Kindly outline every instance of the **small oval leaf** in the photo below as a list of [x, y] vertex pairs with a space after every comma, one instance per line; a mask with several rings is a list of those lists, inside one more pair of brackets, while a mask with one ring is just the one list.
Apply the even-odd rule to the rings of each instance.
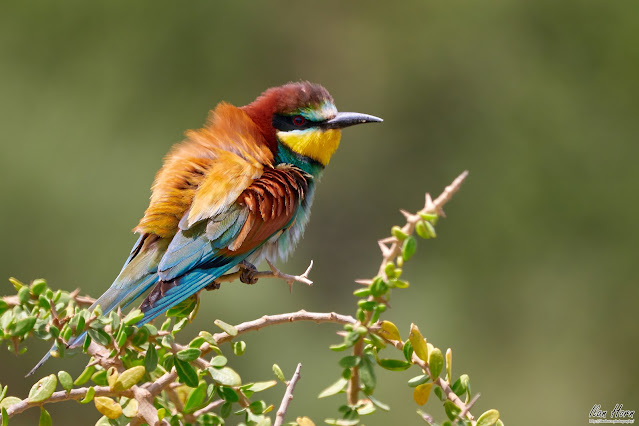
[[123, 413], [122, 407], [116, 402], [112, 399], [108, 397], [95, 397], [94, 402], [97, 410], [103, 415], [110, 419], [116, 419], [122, 415]]
[[68, 372], [64, 371], [59, 371], [58, 374], [58, 379], [61, 385], [66, 392], [69, 393], [73, 387], [73, 380], [71, 376]]
[[428, 401], [431, 390], [433, 383], [425, 383], [417, 386], [413, 393], [413, 397], [415, 401], [419, 406], [424, 405]]
[[412, 345], [414, 353], [422, 360], [428, 362], [429, 357], [427, 344], [426, 340], [422, 335], [419, 329], [415, 324], [411, 324], [409, 339]]
[[28, 397], [30, 402], [41, 402], [49, 398], [53, 393], [56, 387], [57, 383], [57, 379], [56, 375], [52, 374], [51, 375], [44, 377], [34, 384], [29, 393]]
[[190, 364], [179, 359], [175, 357], [174, 363], [178, 376], [181, 382], [189, 386], [194, 388], [198, 386], [198, 375], [194, 368]]
[[241, 379], [239, 375], [232, 369], [228, 367], [224, 367], [222, 368], [209, 368], [208, 370], [211, 375], [212, 379], [216, 382], [222, 385], [231, 386], [241, 386]]
[[136, 366], [122, 372], [114, 383], [112, 387], [112, 391], [121, 391], [129, 389], [142, 379], [146, 371], [144, 366]]
[[80, 402], [80, 403], [85, 404], [92, 401], [94, 397], [95, 393], [95, 389], [91, 386], [87, 391], [86, 395], [85, 396]]
[[378, 364], [383, 368], [393, 371], [402, 371], [408, 369], [412, 364], [408, 362], [402, 360], [390, 359], [378, 359]]
[[434, 380], [439, 377], [443, 368], [444, 362], [443, 356], [439, 348], [433, 348], [429, 354], [429, 367], [431, 376]]
[[349, 381], [343, 378], [340, 378], [339, 380], [323, 390], [318, 396], [318, 398], [323, 398], [337, 394], [344, 390]]
[[388, 340], [401, 341], [401, 337], [399, 332], [395, 324], [389, 321], [382, 321], [381, 325], [381, 329], [379, 333], [380, 336]]
[[218, 319], [217, 318], [214, 322], [215, 325], [231, 336], [236, 336], [238, 333], [237, 329], [233, 326], [225, 322]]
[[485, 412], [479, 417], [477, 421], [476, 426], [492, 426], [496, 424], [499, 419], [500, 415], [498, 411], [494, 409], [492, 409]]

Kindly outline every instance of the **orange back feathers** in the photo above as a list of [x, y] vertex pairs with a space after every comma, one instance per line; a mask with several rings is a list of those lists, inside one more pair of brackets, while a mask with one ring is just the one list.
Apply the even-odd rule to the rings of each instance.
[[220, 103], [210, 115], [205, 127], [198, 130], [191, 130], [186, 133], [186, 139], [172, 148], [165, 158], [163, 166], [157, 174], [153, 185], [150, 204], [134, 232], [155, 234], [161, 237], [172, 237], [177, 232], [180, 221], [186, 212], [191, 209], [183, 226], [190, 227], [193, 223], [211, 216], [225, 208], [236, 199], [253, 180], [259, 178], [263, 171], [263, 165], [271, 166], [273, 162], [273, 154], [267, 145], [262, 133], [250, 117], [241, 109], [225, 103]]

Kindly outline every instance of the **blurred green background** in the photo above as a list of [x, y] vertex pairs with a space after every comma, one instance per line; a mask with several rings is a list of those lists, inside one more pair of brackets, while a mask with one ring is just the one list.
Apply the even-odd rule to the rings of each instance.
[[[318, 190], [312, 219], [304, 240], [284, 270], [298, 272], [314, 258], [313, 287], [296, 286], [291, 295], [283, 282], [262, 282], [254, 287], [226, 283], [220, 291], [203, 295], [206, 308], [184, 334], [186, 338], [203, 328], [215, 331], [214, 318], [236, 323], [263, 315], [300, 309], [354, 313], [353, 279], [375, 274], [380, 258], [376, 242], [402, 219], [397, 209], [420, 209], [425, 191], [437, 194], [463, 169], [471, 170], [467, 183], [446, 209], [448, 218], [439, 223], [439, 239], [422, 244], [404, 272], [413, 285], [396, 294], [387, 318], [396, 322], [405, 334], [413, 321], [436, 346], [454, 348], [454, 372], [470, 374], [473, 391], [482, 393], [475, 412], [497, 407], [507, 425], [582, 425], [596, 402], [610, 411], [616, 402], [631, 410], [639, 410], [639, 328], [637, 323], [639, 232], [638, 168], [639, 146], [639, 18], [632, 2], [459, 2], [254, 2], [170, 1], [130, 2], [3, 2], [0, 6], [0, 221], [3, 225], [0, 276], [29, 280], [45, 276], [53, 287], [82, 290], [95, 297], [112, 282], [136, 237], [129, 232], [146, 208], [152, 179], [170, 145], [180, 140], [185, 129], [199, 127], [219, 100], [244, 105], [268, 87], [303, 78], [326, 85], [340, 108], [380, 115], [386, 123], [349, 129]], [[248, 353], [232, 362], [247, 378], [270, 379], [276, 361], [289, 377], [298, 361], [305, 365], [288, 418], [306, 414], [317, 422], [336, 415], [341, 398], [316, 400], [318, 392], [337, 378], [339, 354], [327, 350], [337, 340], [335, 325], [293, 324], [246, 335]], [[392, 405], [392, 411], [366, 418], [366, 425], [422, 425], [406, 381], [413, 373], [379, 374], [378, 398]], [[24, 357], [0, 351], [0, 380], [13, 395], [25, 396], [36, 378], [22, 378], [46, 349], [45, 343], [33, 342]], [[93, 424], [99, 416], [94, 408], [68, 403], [49, 406], [56, 424]], [[84, 358], [52, 360], [39, 372], [80, 371]], [[10, 424], [37, 424], [37, 409], [16, 417]], [[444, 412], [433, 398], [424, 409], [440, 418]], [[284, 390], [281, 385], [267, 396], [277, 405]], [[1, 293], [13, 292], [6, 280]]]

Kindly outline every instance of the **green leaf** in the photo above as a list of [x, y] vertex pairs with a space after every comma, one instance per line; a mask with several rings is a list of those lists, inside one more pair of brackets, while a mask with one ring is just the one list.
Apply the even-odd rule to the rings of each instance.
[[412, 344], [409, 339], [404, 345], [403, 349], [403, 353], [405, 358], [408, 362], [412, 362], [412, 355], [414, 351], [412, 345]]
[[386, 405], [388, 404], [383, 403], [375, 398], [371, 395], [368, 395], [367, 398], [377, 407], [383, 410], [384, 411], [390, 411], [390, 406]]
[[3, 408], [7, 408], [11, 407], [11, 406], [21, 402], [22, 400], [19, 398], [11, 396], [4, 398], [0, 403], [0, 407]]
[[97, 343], [103, 346], [107, 346], [110, 343], [111, 339], [109, 335], [103, 330], [98, 330], [91, 328], [87, 331], [87, 332], [91, 339]]
[[434, 380], [439, 377], [443, 368], [444, 362], [443, 356], [439, 348], [434, 348], [429, 355], [429, 367], [431, 376]]
[[449, 347], [446, 352], [446, 362], [447, 380], [450, 382], [452, 379], [452, 351]]
[[412, 236], [408, 236], [404, 241], [402, 247], [402, 256], [404, 260], [404, 261], [408, 261], [413, 256], [416, 251], [417, 247], [417, 243], [416, 239]]
[[444, 403], [444, 409], [446, 413], [446, 414], [451, 421], [453, 421], [458, 418], [458, 416], [461, 411], [461, 409], [451, 401], [447, 399]]
[[359, 371], [361, 384], [362, 382], [364, 392], [369, 395], [373, 392], [376, 386], [376, 374], [374, 370], [374, 366], [370, 359], [366, 354], [361, 359]]
[[367, 287], [363, 288], [361, 288], [354, 291], [353, 294], [354, 296], [359, 297], [367, 297], [371, 294], [371, 290]]
[[29, 393], [29, 401], [34, 403], [41, 402], [47, 399], [52, 395], [55, 390], [57, 383], [57, 379], [56, 375], [52, 374], [51, 375], [44, 377], [34, 384]]
[[420, 237], [425, 239], [436, 238], [436, 232], [434, 227], [432, 223], [428, 221], [420, 221], [416, 224], [415, 231]]
[[220, 414], [222, 418], [226, 418], [231, 414], [232, 408], [232, 403], [227, 401], [223, 404], [220, 410]]
[[177, 305], [169, 309], [166, 313], [166, 317], [185, 317], [189, 315], [197, 305], [197, 301], [195, 297], [190, 297], [185, 300], [181, 302]]
[[466, 389], [464, 381], [463, 383], [460, 376], [454, 383], [451, 387], [451, 388], [456, 395], [461, 396], [465, 393], [466, 393]]
[[361, 358], [357, 356], [351, 355], [352, 356], [347, 356], [340, 359], [339, 364], [342, 368], [352, 368], [356, 366], [360, 363], [361, 359]]
[[402, 371], [408, 369], [412, 364], [408, 362], [402, 360], [390, 359], [378, 359], [378, 364], [383, 368], [393, 371]]
[[241, 386], [241, 379], [239, 375], [235, 371], [229, 367], [224, 367], [222, 368], [209, 368], [208, 370], [213, 380], [218, 383], [222, 385], [231, 386]]
[[335, 419], [327, 418], [326, 420], [325, 418], [325, 423], [330, 424], [328, 425], [345, 426], [354, 426], [358, 424], [359, 423], [359, 419]]
[[190, 393], [184, 405], [184, 413], [190, 413], [194, 412], [197, 408], [201, 407], [207, 398], [207, 383], [203, 381]]
[[236, 341], [238, 342], [233, 342], [233, 346], [232, 346], [234, 354], [237, 356], [239, 356], [243, 355], [246, 349], [246, 343], [243, 341]]
[[110, 420], [105, 416], [103, 416], [96, 422], [95, 426], [112, 426]]
[[126, 315], [123, 319], [122, 322], [126, 325], [134, 325], [144, 317], [144, 313], [139, 309], [134, 309]]
[[276, 385], [278, 381], [272, 380], [271, 381], [259, 382], [254, 383], [249, 386], [247, 390], [254, 392], [260, 392], [270, 388]]
[[210, 362], [210, 366], [218, 368], [224, 367], [227, 363], [227, 358], [221, 355], [217, 355], [219, 356], [215, 356]]
[[217, 318], [214, 322], [215, 325], [231, 336], [236, 336], [238, 333], [237, 329], [233, 326], [225, 322], [218, 319]]
[[275, 375], [281, 382], [286, 383], [286, 379], [280, 367], [276, 364], [274, 364], [272, 368]]
[[36, 322], [37, 318], [33, 316], [28, 316], [30, 317], [23, 318], [17, 321], [16, 325], [14, 329], [11, 333], [12, 336], [20, 336], [30, 332], [33, 328]]
[[400, 241], [405, 239], [409, 236], [398, 226], [393, 226], [391, 230], [392, 235]]
[[187, 362], [185, 362], [176, 357], [174, 360], [176, 371], [181, 382], [185, 384], [190, 387], [197, 387], [199, 382], [197, 373], [193, 367]]
[[157, 352], [155, 348], [155, 345], [151, 343], [148, 348], [146, 352], [144, 361], [146, 370], [149, 372], [153, 372], [157, 368], [158, 362], [158, 357]]
[[100, 370], [98, 371], [92, 375], [91, 380], [97, 385], [104, 386], [108, 385], [107, 376], [107, 371], [105, 370]]
[[[47, 310], [47, 311], [51, 309], [51, 305], [49, 301], [50, 300], [47, 300], [45, 296], [41, 295], [40, 295], [38, 299], [38, 303], [43, 309]], [[2, 312], [2, 308], [0, 305], [0, 312]], [[1, 302], [0, 304], [1, 306]]]
[[193, 348], [189, 348], [179, 351], [176, 355], [177, 359], [178, 359], [185, 362], [190, 362], [195, 360], [200, 356], [201, 352], [199, 349]]
[[85, 396], [80, 402], [80, 403], [85, 404], [91, 402], [93, 399], [95, 394], [95, 390], [92, 385], [88, 390]]
[[318, 395], [318, 398], [323, 398], [337, 394], [343, 391], [348, 383], [348, 380], [343, 378], [339, 378], [338, 381], [326, 388]]
[[409, 387], [415, 387], [422, 384], [427, 382], [430, 378], [429, 376], [425, 375], [419, 375], [409, 379], [408, 384]]
[[93, 374], [95, 370], [95, 366], [91, 365], [92, 366], [87, 366], [80, 375], [73, 383], [75, 386], [79, 386], [84, 384], [85, 383], [90, 379]]
[[129, 399], [123, 407], [122, 406], [124, 416], [128, 418], [133, 418], [137, 416], [138, 414], [139, 408], [139, 404], [137, 400], [133, 399]]
[[8, 426], [8, 421], [9, 417], [7, 412], [5, 408], [3, 407], [1, 408], [2, 420], [2, 426]]
[[419, 406], [424, 405], [428, 401], [433, 383], [425, 383], [419, 385], [415, 388], [413, 393], [413, 397], [415, 401]]
[[0, 385], [0, 402], [4, 399], [7, 393], [8, 387], [8, 385], [5, 385], [3, 389]]
[[479, 417], [477, 421], [476, 426], [492, 426], [496, 424], [499, 419], [500, 415], [498, 411], [494, 409], [492, 409], [485, 412]]
[[411, 327], [409, 336], [409, 340], [411, 343], [414, 351], [417, 356], [424, 361], [428, 362], [429, 356], [427, 344], [426, 339], [422, 335], [419, 329], [415, 324], [411, 324]]
[[43, 279], [37, 279], [32, 282], [31, 287], [31, 291], [34, 295], [38, 296], [41, 294], [46, 290], [47, 286], [47, 282]]
[[143, 327], [143, 328], [138, 329], [134, 336], [132, 340], [133, 345], [137, 346], [141, 346], [148, 342], [149, 338], [149, 333], [148, 329]]
[[52, 419], [49, 413], [42, 407], [41, 408], [41, 409], [39, 421], [38, 426], [52, 426]]
[[388, 287], [384, 281], [383, 278], [378, 276], [374, 280], [370, 287], [370, 292], [374, 297], [378, 297], [384, 294], [388, 291]]
[[120, 374], [115, 382], [112, 387], [112, 390], [117, 392], [126, 390], [130, 388], [140, 381], [144, 376], [146, 371], [144, 366], [135, 366], [126, 370]]
[[221, 386], [217, 389], [220, 395], [225, 401], [230, 402], [238, 402], [239, 400], [239, 396], [237, 392], [232, 388], [228, 386]]
[[401, 337], [397, 327], [396, 328], [395, 324], [389, 321], [382, 321], [380, 330], [378, 334], [382, 337], [388, 340], [401, 341]]
[[24, 304], [28, 302], [30, 298], [30, 291], [29, 287], [26, 286], [19, 288], [17, 296], [21, 304]]
[[198, 335], [199, 336], [203, 338], [206, 342], [213, 346], [217, 345], [216, 344], [216, 342], [212, 334], [206, 331], [200, 331]]
[[9, 280], [14, 287], [16, 291], [21, 290], [19, 289], [26, 285], [19, 280], [13, 277], [10, 277]]

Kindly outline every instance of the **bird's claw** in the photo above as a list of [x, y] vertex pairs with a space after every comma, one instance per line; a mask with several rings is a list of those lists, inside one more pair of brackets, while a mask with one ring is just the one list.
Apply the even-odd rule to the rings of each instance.
[[239, 264], [241, 272], [239, 278], [242, 283], [249, 284], [254, 284], [258, 282], [258, 278], [255, 274], [258, 272], [256, 267], [252, 264], [245, 260]]
[[221, 284], [215, 281], [212, 281], [212, 282], [203, 288], [207, 291], [219, 290], [218, 289], [220, 288]]

